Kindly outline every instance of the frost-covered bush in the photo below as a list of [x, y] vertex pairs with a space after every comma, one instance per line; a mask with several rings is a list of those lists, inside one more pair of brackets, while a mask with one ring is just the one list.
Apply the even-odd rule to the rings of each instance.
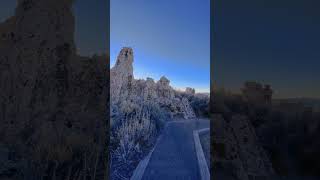
[[148, 144], [148, 142], [150, 138], [153, 134], [155, 129], [153, 124], [145, 117], [141, 117], [143, 118], [141, 120], [137, 119], [136, 118], [125, 121], [120, 127], [116, 129], [113, 135], [114, 135], [114, 140], [118, 142], [116, 147], [115, 148], [115, 154], [114, 154], [118, 160], [124, 162], [122, 163], [128, 164], [135, 160], [134, 157], [136, 153], [140, 153], [141, 151], [140, 147], [143, 145]]
[[164, 124], [167, 120], [170, 120], [170, 116], [169, 112], [162, 108], [158, 105], [150, 101], [146, 101], [148, 102], [145, 102], [144, 106], [146, 109], [146, 110], [150, 112], [150, 121], [154, 123], [157, 130], [157, 131], [161, 130]]
[[190, 97], [189, 98], [190, 104], [194, 111], [197, 116], [208, 116], [209, 114], [209, 97], [204, 95], [195, 95]]
[[175, 95], [177, 99], [180, 99], [187, 98], [193, 110], [197, 117], [205, 117], [209, 116], [209, 103], [210, 99], [209, 95], [200, 93], [190, 93], [183, 91], [175, 91]]
[[159, 107], [159, 105], [151, 101], [143, 101], [137, 98], [133, 100], [126, 100], [122, 102], [117, 105], [112, 106], [111, 111], [112, 118], [111, 131], [111, 157], [112, 179], [116, 179], [117, 174], [126, 175], [129, 177], [131, 176], [127, 173], [131, 173], [139, 161], [143, 158], [153, 145], [155, 141], [157, 136], [161, 130], [168, 115], [164, 110]]
[[111, 128], [112, 128], [114, 141], [121, 142], [130, 146], [131, 143], [138, 144], [138, 143], [147, 144], [156, 136], [163, 126], [164, 122], [166, 118], [164, 111], [155, 104], [149, 101], [144, 102], [140, 105], [133, 103], [135, 102], [128, 101], [123, 103], [118, 114], [118, 116], [113, 119], [114, 122]]

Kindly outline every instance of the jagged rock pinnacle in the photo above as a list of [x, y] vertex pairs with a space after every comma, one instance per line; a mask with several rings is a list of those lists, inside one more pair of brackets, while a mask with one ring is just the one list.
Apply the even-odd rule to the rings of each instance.
[[125, 48], [122, 48], [117, 58], [116, 65], [114, 66], [119, 66], [123, 64], [128, 64], [132, 65], [133, 61], [133, 52], [132, 48], [128, 47], [123, 47]]
[[116, 104], [116, 102], [118, 102], [121, 97], [121, 95], [127, 94], [128, 92], [126, 88], [132, 84], [132, 80], [134, 79], [133, 72], [133, 52], [132, 48], [127, 47], [123, 47], [125, 48], [122, 48], [117, 58], [115, 66], [111, 69], [110, 74], [111, 79], [110, 77], [111, 96]]
[[123, 75], [123, 78], [128, 78], [130, 75], [133, 79], [133, 62], [134, 58], [133, 56], [133, 52], [132, 48], [127, 47], [123, 47], [125, 48], [122, 48], [117, 58], [115, 66], [110, 70], [119, 74], [117, 75], [118, 77], [120, 73], [122, 77]]

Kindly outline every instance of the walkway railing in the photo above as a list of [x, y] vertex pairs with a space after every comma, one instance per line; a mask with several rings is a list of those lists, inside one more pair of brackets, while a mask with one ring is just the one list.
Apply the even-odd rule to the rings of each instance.
[[201, 177], [201, 180], [210, 180], [210, 174], [209, 169], [207, 163], [200, 140], [200, 135], [209, 131], [210, 131], [210, 128], [204, 128], [206, 129], [194, 130], [193, 133], [194, 139], [196, 151], [198, 162], [199, 169]]

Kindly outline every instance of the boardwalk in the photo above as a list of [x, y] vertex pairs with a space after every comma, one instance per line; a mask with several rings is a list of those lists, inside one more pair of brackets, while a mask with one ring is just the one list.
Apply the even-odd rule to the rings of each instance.
[[193, 130], [197, 129], [208, 128], [209, 126], [209, 120], [199, 120], [198, 122], [195, 120], [185, 120], [187, 121], [174, 122], [168, 123], [152, 154], [147, 166], [144, 172], [142, 179], [145, 180], [199, 180], [202, 178], [200, 176], [197, 158], [194, 142], [193, 134]]

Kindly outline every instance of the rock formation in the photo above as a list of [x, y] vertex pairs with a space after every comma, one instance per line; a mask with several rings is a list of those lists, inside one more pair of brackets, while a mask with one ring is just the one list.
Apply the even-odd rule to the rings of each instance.
[[183, 99], [182, 97], [181, 104], [181, 109], [184, 115], [185, 120], [186, 119], [190, 119], [195, 118], [195, 114], [190, 104], [189, 103], [188, 99], [184, 97]]
[[186, 93], [194, 95], [195, 93], [195, 89], [193, 88], [187, 87], [186, 89]]
[[112, 103], [117, 103], [121, 97], [124, 97], [129, 96], [128, 91], [131, 87], [133, 82], [134, 77], [133, 74], [133, 50], [130, 48], [123, 48], [117, 58], [117, 60], [115, 66], [111, 69], [110, 74], [110, 84]]
[[[18, 0], [15, 15], [0, 25], [0, 87], [1, 91], [0, 102], [0, 122], [1, 142], [19, 157], [31, 163], [23, 165], [24, 169], [18, 172], [30, 173], [26, 176], [32, 179], [38, 179], [39, 173], [45, 176], [45, 172], [50, 173], [54, 172], [57, 179], [64, 179], [66, 168], [60, 172], [54, 170], [51, 165], [48, 169], [36, 169], [40, 167], [46, 167], [41, 163], [60, 162], [55, 167], [61, 169], [59, 165], [69, 166], [68, 162], [74, 158], [78, 160], [83, 158], [82, 153], [87, 153], [84, 147], [91, 147], [90, 151], [96, 151], [100, 153], [105, 146], [106, 130], [106, 93], [108, 89], [106, 86], [106, 57], [94, 57], [90, 58], [77, 56], [74, 40], [75, 22], [71, 9], [74, 0]], [[72, 171], [69, 176], [73, 177], [77, 175]], [[103, 161], [98, 161], [100, 168]], [[12, 177], [23, 179], [13, 174]], [[27, 174], [20, 173], [21, 177]], [[64, 152], [65, 156], [61, 156]]]
[[[134, 101], [138, 100], [145, 101], [149, 100], [163, 107], [168, 107], [171, 111], [171, 115], [174, 116], [180, 114], [182, 114], [185, 119], [195, 118], [195, 115], [189, 103], [188, 99], [176, 96], [177, 92], [170, 86], [170, 81], [165, 76], [161, 77], [159, 81], [155, 82], [152, 78], [148, 78], [145, 80], [138, 80], [134, 79], [133, 72], [133, 49], [125, 47], [120, 52], [117, 58], [115, 66], [111, 70], [111, 76], [110, 78], [111, 82], [110, 86], [111, 92], [111, 104], [115, 105], [125, 100], [130, 99]], [[190, 88], [188, 92], [194, 94], [195, 90]]]

